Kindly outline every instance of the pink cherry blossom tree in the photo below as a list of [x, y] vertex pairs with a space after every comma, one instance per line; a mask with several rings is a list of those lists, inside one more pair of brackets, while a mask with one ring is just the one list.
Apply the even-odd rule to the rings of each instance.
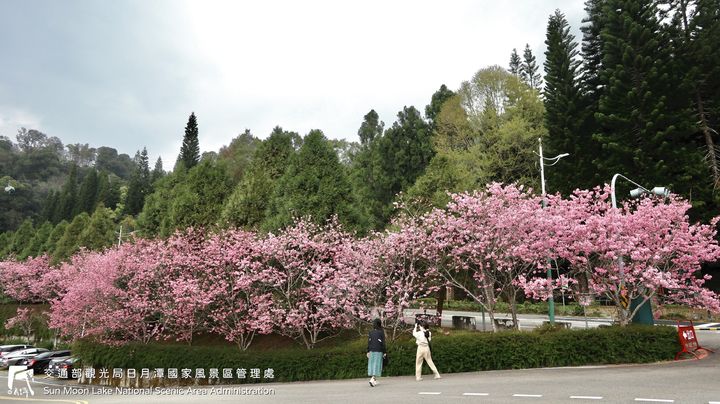
[[611, 190], [607, 187], [590, 191], [580, 191], [568, 200], [555, 200], [555, 210], [562, 212], [566, 218], [565, 225], [570, 231], [571, 237], [565, 238], [570, 250], [566, 257], [571, 266], [571, 276], [576, 279], [587, 279], [589, 288], [593, 293], [604, 295], [615, 303], [618, 310], [618, 321], [622, 324], [628, 324], [641, 307], [624, 306], [623, 301], [637, 299], [643, 303], [654, 298], [659, 290], [663, 291], [664, 300], [720, 311], [720, 305], [717, 295], [703, 287], [707, 279], [699, 276], [702, 263], [716, 261], [720, 256], [715, 229], [718, 219], [714, 219], [710, 224], [690, 224], [686, 213], [690, 206], [687, 202], [673, 195], [667, 201], [654, 198], [645, 198], [636, 202], [629, 202], [614, 210], [607, 202]]
[[268, 268], [267, 276], [273, 292], [273, 311], [277, 319], [276, 326], [279, 332], [299, 340], [309, 349], [313, 348], [319, 341], [335, 335], [340, 329], [352, 327], [352, 316], [347, 312], [355, 312], [358, 308], [357, 291], [354, 286], [356, 279], [348, 277], [347, 267], [355, 264], [356, 258], [352, 248], [352, 237], [343, 230], [336, 220], [332, 220], [323, 226], [319, 226], [306, 219], [299, 219], [291, 226], [282, 231], [277, 235], [270, 234], [263, 242], [264, 259]]
[[482, 191], [451, 195], [451, 200], [446, 209], [435, 209], [424, 218], [424, 228], [428, 238], [428, 254], [436, 261], [433, 270], [449, 284], [462, 290], [488, 312], [494, 332], [496, 331], [494, 319], [496, 305], [502, 294], [507, 298], [511, 306], [512, 315], [517, 326], [515, 300], [523, 280], [531, 276], [538, 268], [543, 269], [543, 254], [538, 254], [536, 249], [528, 246], [543, 242], [536, 238], [534, 219], [540, 209], [540, 199], [519, 187], [494, 183]]
[[404, 311], [416, 300], [429, 296], [439, 288], [440, 280], [430, 268], [433, 261], [426, 256], [433, 250], [428, 248], [425, 230], [421, 227], [410, 225], [412, 219], [406, 218], [400, 230], [396, 232], [387, 232], [374, 246], [376, 261], [369, 271], [375, 282], [370, 291], [366, 296], [373, 299], [364, 303], [378, 308], [378, 315], [382, 322], [384, 327], [391, 330], [390, 337], [393, 341], [404, 331], [409, 329], [405, 321]]
[[91, 252], [75, 255], [68, 265], [62, 266], [67, 277], [64, 294], [51, 302], [50, 327], [58, 330], [61, 335], [73, 340], [89, 336], [108, 343], [122, 343], [130, 341], [140, 341], [146, 343], [161, 336], [164, 330], [159, 310], [158, 289], [164, 286], [162, 276], [156, 271], [162, 250], [162, 242], [139, 240], [134, 243], [126, 243], [122, 247], [109, 249], [103, 252]]
[[35, 258], [31, 257], [24, 261], [15, 261], [13, 260], [0, 262], [0, 285], [4, 294], [13, 299], [19, 302], [28, 303], [43, 303], [48, 301], [48, 298], [54, 294], [54, 290], [46, 284], [42, 282], [43, 278], [54, 270], [50, 265], [50, 261], [48, 255], [43, 255]]
[[239, 349], [246, 350], [252, 342], [256, 334], [267, 334], [272, 331], [274, 323], [272, 294], [269, 285], [273, 283], [263, 262], [262, 245], [254, 233], [233, 229], [214, 236], [208, 239], [205, 245], [206, 268], [207, 272], [201, 287], [210, 299], [207, 309], [209, 316], [209, 330], [223, 336], [227, 340], [237, 345]]
[[166, 337], [173, 336], [179, 341], [185, 341], [192, 345], [193, 335], [207, 329], [208, 307], [212, 299], [210, 292], [204, 287], [208, 282], [208, 271], [214, 261], [207, 256], [205, 246], [205, 232], [201, 229], [194, 229], [190, 228], [182, 232], [177, 232], [167, 240], [166, 245], [157, 268], [162, 277], [163, 287], [157, 290], [160, 311], [166, 332]]
[[10, 318], [6, 321], [4, 325], [7, 330], [17, 327], [23, 332], [23, 334], [29, 342], [32, 334], [34, 322], [35, 322], [37, 317], [34, 313], [32, 309], [25, 307], [19, 307], [17, 310], [16, 315]]
[[111, 332], [108, 328], [108, 317], [114, 315], [117, 308], [113, 305], [121, 295], [121, 291], [112, 284], [117, 274], [116, 256], [117, 251], [105, 253], [89, 253], [76, 255], [67, 263], [63, 265], [64, 270], [68, 276], [67, 281], [67, 288], [62, 296], [51, 302], [49, 326], [58, 330], [61, 336], [74, 340], [88, 336], [93, 336], [103, 339], [110, 337]]

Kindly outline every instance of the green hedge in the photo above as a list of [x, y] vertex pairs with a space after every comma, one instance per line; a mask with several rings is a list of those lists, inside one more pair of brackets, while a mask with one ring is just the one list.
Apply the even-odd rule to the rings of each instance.
[[[676, 332], [672, 327], [633, 326], [583, 330], [565, 330], [550, 332], [513, 332], [493, 333], [462, 332], [449, 335], [436, 334], [433, 339], [433, 358], [441, 373], [463, 372], [485, 370], [650, 362], [672, 360], [678, 348]], [[205, 368], [247, 368], [274, 369], [275, 381], [293, 381], [358, 378], [366, 376], [367, 362], [365, 355], [366, 342], [364, 338], [347, 343], [339, 347], [308, 350], [298, 348], [272, 351], [242, 352], [233, 347], [194, 347], [178, 345], [136, 344], [114, 347], [80, 341], [72, 348], [85, 364], [91, 364], [97, 368], [152, 368]], [[389, 345], [390, 364], [383, 372], [384, 376], [414, 375], [415, 347], [414, 341], [407, 340]], [[228, 382], [238, 383], [239, 379], [229, 379]]]

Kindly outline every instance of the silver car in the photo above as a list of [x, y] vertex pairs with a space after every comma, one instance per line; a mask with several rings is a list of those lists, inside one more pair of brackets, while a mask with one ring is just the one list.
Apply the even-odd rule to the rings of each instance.
[[42, 348], [30, 348], [11, 352], [4, 355], [0, 359], [0, 367], [7, 368], [7, 367], [15, 365], [20, 361], [27, 358], [31, 358], [39, 354], [44, 352], [48, 352], [48, 349]]

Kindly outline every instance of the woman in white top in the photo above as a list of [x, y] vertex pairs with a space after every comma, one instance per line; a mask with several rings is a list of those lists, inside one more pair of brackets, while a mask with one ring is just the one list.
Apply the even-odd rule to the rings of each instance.
[[422, 381], [422, 368], [423, 360], [426, 361], [431, 370], [435, 375], [434, 379], [440, 379], [441, 377], [432, 359], [430, 347], [430, 343], [432, 336], [427, 323], [417, 324], [417, 322], [413, 331], [413, 336], [415, 337], [417, 346], [416, 361], [416, 381]]

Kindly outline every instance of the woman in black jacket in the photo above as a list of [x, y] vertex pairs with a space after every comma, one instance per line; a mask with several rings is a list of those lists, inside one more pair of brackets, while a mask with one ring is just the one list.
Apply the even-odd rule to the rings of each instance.
[[385, 335], [382, 327], [380, 319], [376, 318], [373, 322], [373, 329], [369, 332], [367, 353], [368, 361], [368, 375], [372, 377], [369, 381], [370, 386], [375, 387], [378, 383], [375, 377], [380, 377], [381, 375], [383, 363], [383, 359], [386, 355]]

